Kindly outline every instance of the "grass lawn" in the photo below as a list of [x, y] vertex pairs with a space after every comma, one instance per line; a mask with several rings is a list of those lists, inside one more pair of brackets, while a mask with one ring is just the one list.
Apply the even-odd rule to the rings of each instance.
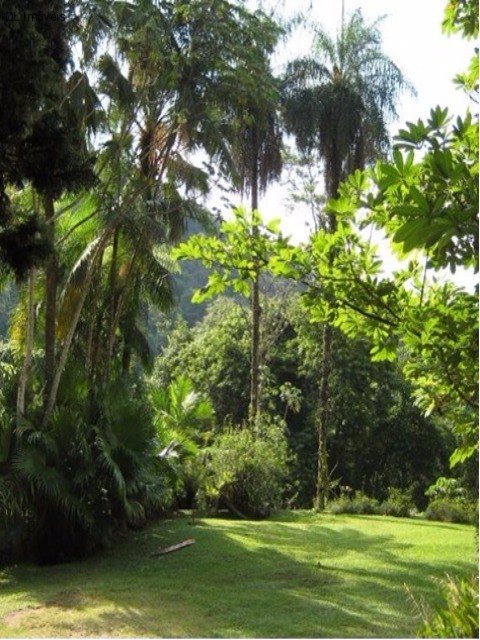
[[[416, 596], [435, 597], [431, 577], [449, 573], [469, 574], [477, 565], [474, 528], [468, 526], [386, 517], [315, 514], [308, 512], [291, 512], [267, 521], [251, 522], [217, 519], [198, 520], [193, 526], [186, 516], [158, 522], [141, 532], [133, 533], [107, 553], [83, 562], [43, 568], [23, 565], [0, 571], [0, 636], [5, 637], [82, 637], [86, 636], [211, 637], [414, 637], [418, 622], [404, 588], [406, 583]], [[150, 554], [163, 547], [193, 537], [196, 544], [165, 556], [155, 557]]]

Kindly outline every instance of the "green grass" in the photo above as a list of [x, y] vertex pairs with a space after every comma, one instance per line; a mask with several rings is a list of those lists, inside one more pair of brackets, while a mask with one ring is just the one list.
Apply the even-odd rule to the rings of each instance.
[[[10, 637], [129, 636], [172, 637], [414, 637], [418, 622], [404, 588], [406, 583], [415, 595], [433, 599], [435, 592], [431, 578], [446, 573], [468, 575], [477, 565], [474, 527], [386, 517], [315, 514], [308, 512], [291, 512], [267, 521], [249, 522], [218, 519], [199, 520], [192, 527], [187, 516], [166, 520], [130, 535], [109, 552], [83, 562], [42, 568], [24, 564], [0, 572], [0, 635]], [[196, 538], [196, 544], [162, 557], [152, 557], [151, 552], [191, 537]]]

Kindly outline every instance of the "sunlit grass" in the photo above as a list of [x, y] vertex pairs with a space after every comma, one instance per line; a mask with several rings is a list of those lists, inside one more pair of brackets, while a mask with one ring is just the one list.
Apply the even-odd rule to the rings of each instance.
[[[109, 552], [81, 563], [48, 567], [19, 566], [0, 572], [0, 636], [5, 637], [80, 637], [84, 636], [217, 637], [414, 637], [418, 623], [404, 587], [405, 583], [416, 596], [435, 597], [431, 577], [446, 573], [466, 575], [477, 566], [474, 527], [395, 518], [336, 515], [317, 515], [307, 512], [283, 513], [272, 520], [251, 522], [216, 519], [198, 520], [193, 526], [187, 516], [163, 521], [129, 537]], [[191, 537], [196, 538], [196, 544], [166, 556], [154, 557], [151, 552]]]

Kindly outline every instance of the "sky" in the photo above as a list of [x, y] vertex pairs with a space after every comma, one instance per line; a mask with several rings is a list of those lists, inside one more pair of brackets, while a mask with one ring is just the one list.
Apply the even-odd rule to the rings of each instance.
[[[386, 16], [380, 25], [383, 41], [383, 50], [397, 65], [405, 76], [413, 85], [418, 93], [415, 97], [404, 93], [398, 105], [399, 120], [389, 124], [392, 136], [408, 122], [427, 118], [431, 109], [437, 105], [448, 107], [451, 114], [463, 115], [469, 105], [468, 97], [453, 82], [453, 77], [467, 68], [473, 52], [474, 43], [465, 41], [458, 35], [447, 36], [442, 33], [441, 25], [446, 0], [344, 0], [346, 17], [359, 7], [367, 22], [372, 22], [381, 16]], [[264, 10], [272, 7], [286, 15], [292, 15], [294, 11], [301, 11], [307, 16], [307, 23], [317, 22], [334, 37], [341, 25], [342, 0], [264, 0]], [[292, 237], [293, 241], [302, 241], [308, 237], [308, 214], [297, 210], [293, 213], [287, 202], [288, 189], [285, 184], [277, 184], [270, 189], [259, 206], [264, 218], [281, 217], [284, 232]], [[293, 37], [278, 57], [276, 72], [280, 71], [284, 55], [290, 59], [309, 53], [309, 35], [305, 31]]]

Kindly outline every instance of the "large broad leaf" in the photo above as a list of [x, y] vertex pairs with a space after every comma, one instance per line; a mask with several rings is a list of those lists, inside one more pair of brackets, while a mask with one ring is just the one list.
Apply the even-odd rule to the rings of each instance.
[[407, 222], [399, 228], [393, 237], [393, 242], [402, 243], [404, 251], [408, 252], [416, 248], [428, 248], [432, 246], [444, 236], [453, 234], [455, 230], [450, 220], [446, 218], [437, 218], [433, 220], [427, 220], [423, 218], [418, 218]]

